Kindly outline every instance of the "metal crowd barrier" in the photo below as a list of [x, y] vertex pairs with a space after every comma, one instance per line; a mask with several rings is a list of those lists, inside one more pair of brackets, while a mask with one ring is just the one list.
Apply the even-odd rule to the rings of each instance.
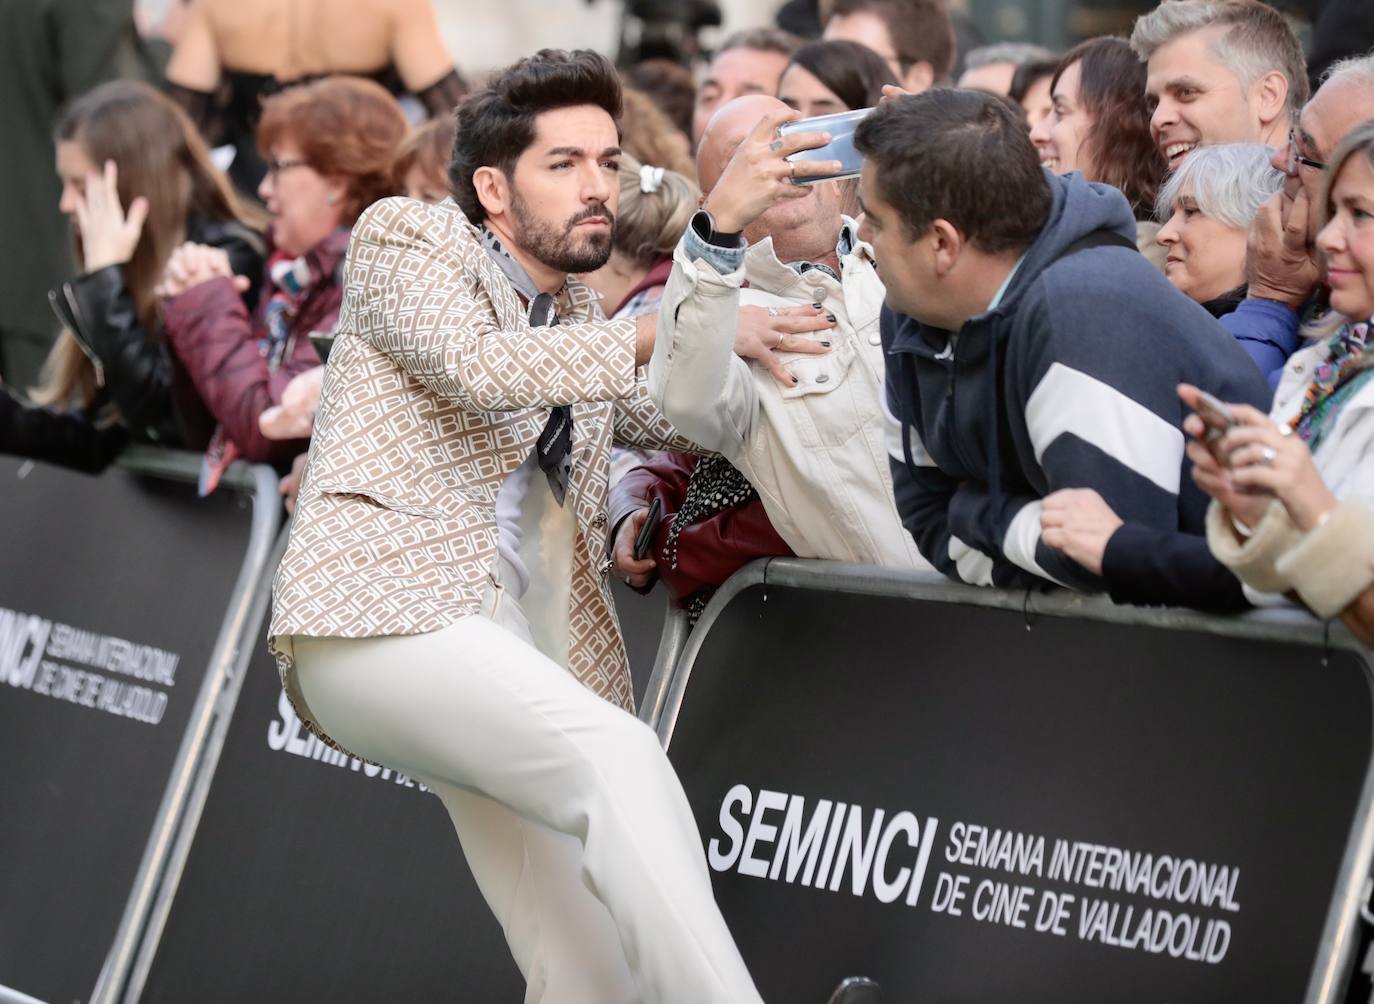
[[[934, 577], [824, 562], [778, 559], [750, 564], [723, 586], [690, 634], [683, 613], [668, 607], [640, 711], [676, 764], [701, 829], [719, 901], [767, 1000], [810, 999], [841, 976], [863, 971], [886, 983], [891, 999], [1298, 999], [1333, 1003], [1350, 983], [1374, 852], [1374, 683], [1369, 654], [1342, 629], [1288, 609], [1226, 619], [1188, 611], [1119, 607], [1101, 597], [960, 587]], [[225, 529], [204, 548], [240, 555], [198, 681], [159, 791], [90, 1001], [289, 998], [394, 992], [412, 999], [442, 999], [457, 985], [493, 1001], [518, 992], [518, 979], [456, 849], [443, 810], [404, 776], [339, 757], [306, 735], [283, 704], [263, 642], [272, 573], [284, 542], [273, 472], [236, 466], [210, 501]], [[148, 539], [183, 507], [199, 458], [132, 450], [101, 489], [149, 506]], [[58, 703], [0, 686], [0, 752], [18, 773], [77, 768], [111, 754], [92, 715], [78, 721], [93, 738], [72, 763], [56, 758], [36, 730], [32, 759], [5, 719], [54, 713]], [[10, 463], [0, 477], [47, 479], [25, 508], [24, 491], [0, 496], [0, 510], [62, 529], [91, 514], [95, 481]], [[1217, 877], [1205, 901], [1160, 900], [1149, 885], [1114, 891], [1091, 879], [1104, 857], [1122, 874], [1140, 858]], [[56, 618], [43, 604], [70, 601], [81, 617], [122, 602], [108, 590], [29, 589], [0, 581], [0, 643], [20, 613]], [[92, 532], [74, 542], [83, 561], [106, 561], [127, 543]], [[81, 999], [80, 992], [16, 982], [0, 1000]], [[21, 953], [32, 945], [0, 902], [0, 984], [8, 982], [7, 922]], [[190, 547], [168, 605], [204, 573]], [[33, 565], [41, 546], [9, 556], [18, 571]], [[117, 800], [84, 808], [94, 816], [116, 812]], [[59, 928], [66, 913], [29, 913]], [[0, 660], [0, 684], [16, 670]]]
[[[886, 978], [897, 999], [1223, 999], [1340, 1001], [1352, 975], [1374, 858], [1374, 687], [1370, 654], [1338, 623], [1323, 624], [1296, 608], [1220, 617], [1187, 610], [1117, 606], [1104, 597], [964, 587], [933, 576], [815, 561], [776, 559], [748, 565], [722, 587], [685, 643], [671, 673], [656, 677], [643, 707], [680, 774], [709, 849], [718, 898], [750, 964], [764, 974], [807, 974], [814, 959], [838, 962], [850, 948], [865, 973]], [[1216, 964], [1185, 962], [1173, 969], [1112, 935], [1108, 952], [1087, 952], [1069, 936], [1007, 941], [1002, 927], [947, 920], [939, 902], [948, 885], [911, 894], [915, 909], [863, 912], [792, 885], [799, 815], [818, 798], [840, 806], [847, 789], [889, 810], [946, 803], [930, 827], [960, 846], [948, 827], [978, 813], [979, 825], [1062, 831], [1088, 842], [1095, 830], [1129, 847], [1132, 827], [1151, 835], [1145, 847], [1159, 854], [1173, 838], [1253, 861], [1238, 870], [1252, 906], [1217, 915], [1228, 922], [1229, 954]], [[1143, 812], [1121, 797], [1110, 811], [1076, 800], [1075, 791], [1040, 791], [1037, 804], [1013, 797], [969, 799], [960, 784], [997, 785], [998, 773], [967, 768], [998, 744], [995, 736], [972, 744], [915, 705], [924, 700], [975, 728], [985, 710], [948, 682], [973, 672], [991, 687], [977, 699], [995, 706], [1000, 686], [1017, 693], [1021, 705], [997, 720], [1015, 732], [1023, 716], [1044, 715], [1045, 729], [1094, 728], [1038, 699], [1034, 678], [1065, 703], [1097, 688], [1102, 713], [1128, 732], [1132, 717], [1162, 710], [1111, 706], [1115, 687], [1139, 703], [1163, 687], [1212, 704], [1216, 731], [1179, 729], [1174, 740], [1196, 743], [1189, 756], [1156, 765], [1134, 758], [1179, 788], [1161, 791], [1156, 777], [1139, 786], [1160, 796]], [[872, 690], [872, 713], [861, 717], [834, 682], [824, 637], [828, 612], [853, 640], [860, 687]], [[1224, 760], [1227, 783], [1271, 785], [1287, 799], [1322, 798], [1300, 819], [1298, 803], [1209, 805], [1208, 760]], [[1043, 784], [1047, 773], [1022, 769], [1035, 750], [1009, 742], [1000, 771]], [[1293, 719], [1292, 748], [1276, 752], [1246, 728], [1262, 718], [1279, 730]], [[1046, 975], [998, 953], [1047, 951], [1055, 964], [1047, 990]], [[973, 866], [957, 854], [953, 869], [975, 881], [1035, 874]], [[776, 949], [778, 929], [809, 925], [823, 937]], [[1301, 877], [1306, 897], [1270, 896], [1263, 883], [1291, 884], [1282, 861]], [[1059, 761], [1054, 768], [1110, 801], [1092, 773]], [[765, 999], [798, 999], [796, 985], [760, 982]], [[938, 844], [918, 865], [932, 874], [950, 865]], [[1073, 672], [1074, 646], [1103, 658], [1084, 673]], [[976, 982], [996, 971], [1007, 977], [1006, 997]], [[779, 849], [770, 867], [750, 850], [775, 841]], [[950, 650], [968, 652], [964, 664], [928, 664]], [[846, 942], [848, 932], [866, 922], [891, 925]], [[939, 751], [920, 742], [923, 731], [940, 730]], [[905, 651], [891, 652], [893, 636], [915, 635]], [[819, 726], [835, 708], [848, 728]], [[810, 757], [813, 735], [835, 753]], [[1255, 827], [1239, 836], [1230, 821], [1243, 818]], [[878, 756], [848, 755], [851, 742]], [[835, 845], [837, 820], [830, 830], [825, 862]], [[1246, 987], [1246, 964], [1261, 978]], [[950, 967], [978, 974], [969, 984]], [[838, 857], [829, 892], [840, 882]], [[1303, 832], [1325, 826], [1322, 840]], [[899, 763], [919, 763], [907, 777]], [[1284, 857], [1306, 847], [1307, 858]], [[959, 636], [951, 647], [942, 628]]]
[[247, 661], [263, 579], [282, 514], [275, 473], [265, 466], [234, 465], [208, 500], [195, 497], [199, 455], [133, 447], [99, 478], [18, 460], [0, 460], [0, 510], [9, 538], [0, 562], [0, 632], [11, 645], [0, 670], [0, 726], [0, 750], [9, 769], [0, 784], [7, 819], [27, 821], [0, 831], [0, 867], [6, 895], [0, 898], [0, 985], [0, 998], [116, 1000], [169, 860], [174, 835], [183, 821], [216, 717], [228, 714], [222, 696]]

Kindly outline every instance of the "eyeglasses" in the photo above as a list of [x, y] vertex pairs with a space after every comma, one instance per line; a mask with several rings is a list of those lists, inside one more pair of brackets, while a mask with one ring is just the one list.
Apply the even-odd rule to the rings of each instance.
[[1287, 168], [1286, 173], [1291, 174], [1295, 173], [1297, 166], [1302, 165], [1322, 172], [1328, 167], [1325, 163], [1302, 156], [1298, 149], [1296, 141], [1295, 130], [1290, 128], [1288, 136], [1287, 159]]
[[287, 160], [278, 160], [275, 158], [269, 157], [266, 162], [267, 170], [274, 178], [284, 171], [289, 169], [310, 166], [308, 161], [303, 159]]

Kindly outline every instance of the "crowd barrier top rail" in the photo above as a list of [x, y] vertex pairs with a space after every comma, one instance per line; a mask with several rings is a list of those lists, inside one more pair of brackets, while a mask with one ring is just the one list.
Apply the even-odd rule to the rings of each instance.
[[[229, 681], [242, 673], [260, 605], [260, 585], [282, 523], [283, 509], [278, 492], [278, 476], [269, 466], [236, 462], [226, 470], [218, 490], [239, 492], [251, 500], [252, 514], [243, 560], [188, 725], [178, 749], [168, 783], [114, 941], [90, 1000], [94, 1004], [108, 1004], [118, 998], [139, 944], [200, 767], [222, 693]], [[117, 462], [117, 468], [142, 476], [193, 484], [199, 479], [202, 455], [181, 451], [142, 446], [126, 449]]]
[[[1356, 653], [1374, 690], [1374, 652], [1359, 643], [1339, 621], [1323, 622], [1297, 607], [1269, 608], [1226, 617], [1187, 609], [1120, 605], [1101, 595], [1087, 595], [1064, 590], [1007, 590], [954, 583], [940, 575], [809, 559], [775, 558], [758, 560], [744, 567], [718, 589], [695, 629], [686, 637], [672, 672], [656, 673], [644, 700], [644, 720], [655, 729], [665, 749], [671, 741], [696, 660], [713, 626], [732, 599], [750, 588], [772, 586], [959, 604], [1021, 612], [1029, 629], [1040, 615], [1203, 633], [1239, 639], [1305, 644], [1329, 652], [1337, 648]], [[1328, 914], [1305, 1001], [1314, 1002], [1336, 1001], [1353, 965], [1358, 933], [1374, 887], [1370, 873], [1374, 855], [1374, 770], [1367, 770], [1355, 819], [1340, 868], [1340, 879]]]

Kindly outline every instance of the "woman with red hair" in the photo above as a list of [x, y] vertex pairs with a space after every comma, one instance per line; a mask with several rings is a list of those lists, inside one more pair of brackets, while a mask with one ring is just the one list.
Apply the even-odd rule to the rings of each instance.
[[397, 102], [379, 85], [360, 78], [334, 77], [289, 89], [265, 101], [257, 141], [270, 169], [257, 190], [273, 219], [268, 236], [272, 246], [257, 311], [251, 317], [239, 297], [221, 254], [202, 245], [182, 245], [169, 261], [161, 286], [164, 322], [171, 346], [219, 424], [206, 455], [202, 492], [211, 491], [226, 465], [237, 457], [284, 467], [305, 448], [302, 440], [272, 440], [263, 435], [258, 423], [263, 411], [279, 403], [291, 378], [321, 365], [309, 335], [330, 333], [335, 325], [342, 297], [341, 271], [351, 226], [366, 206], [394, 192], [391, 169], [408, 124]]

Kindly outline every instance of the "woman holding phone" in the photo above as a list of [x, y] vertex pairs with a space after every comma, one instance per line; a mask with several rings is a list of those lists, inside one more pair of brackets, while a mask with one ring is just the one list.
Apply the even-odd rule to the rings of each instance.
[[1363, 642], [1374, 645], [1374, 423], [1374, 342], [1369, 336], [1374, 312], [1374, 126], [1371, 122], [1353, 132], [1330, 159], [1322, 202], [1325, 223], [1316, 240], [1328, 265], [1332, 312], [1306, 330], [1310, 345], [1293, 356], [1285, 368], [1269, 416], [1249, 407], [1209, 401], [1194, 387], [1183, 385], [1179, 395], [1198, 413], [1185, 421], [1195, 481], [1215, 499], [1208, 515], [1208, 538], [1214, 554], [1240, 577], [1256, 602], [1276, 602], [1279, 594], [1295, 595], [1321, 618], [1340, 617]]

